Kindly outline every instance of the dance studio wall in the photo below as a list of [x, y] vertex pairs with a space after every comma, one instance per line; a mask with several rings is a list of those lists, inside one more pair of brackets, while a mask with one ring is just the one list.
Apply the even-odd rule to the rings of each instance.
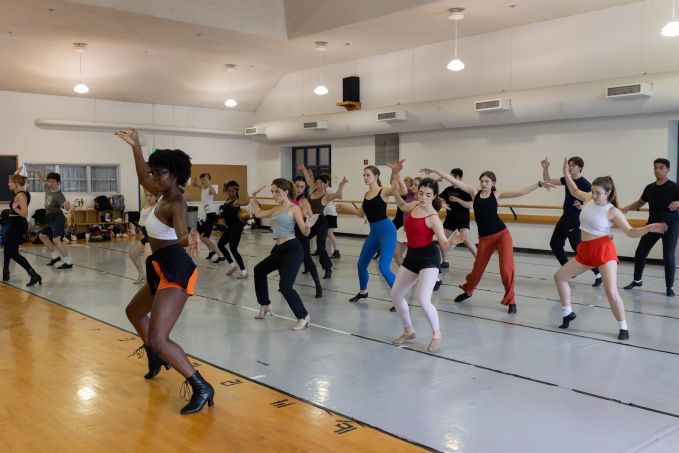
[[[34, 124], [36, 118], [45, 118], [132, 124], [151, 124], [169, 126], [229, 130], [239, 130], [252, 124], [253, 113], [136, 103], [105, 101], [88, 98], [65, 97], [0, 91], [0, 154], [18, 154], [21, 162], [38, 163], [63, 163], [120, 164], [120, 185], [128, 211], [137, 209], [138, 192], [137, 179], [130, 148], [108, 130], [39, 128]], [[210, 137], [182, 135], [165, 133], [144, 133], [146, 143], [143, 150], [147, 156], [150, 147], [184, 149], [195, 163], [248, 165], [248, 179], [254, 179], [255, 145], [250, 139], [243, 137]], [[41, 193], [34, 193], [29, 211], [43, 207], [45, 196]], [[66, 193], [68, 199], [83, 198], [92, 205], [95, 194]]]

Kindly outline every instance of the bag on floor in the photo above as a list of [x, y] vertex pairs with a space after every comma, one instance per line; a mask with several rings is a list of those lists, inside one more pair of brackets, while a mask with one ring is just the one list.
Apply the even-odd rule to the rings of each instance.
[[94, 205], [96, 210], [98, 211], [102, 211], [111, 210], [111, 204], [109, 200], [105, 195], [100, 195], [102, 196], [97, 196], [94, 201]]
[[116, 210], [124, 211], [125, 209], [124, 195], [118, 194], [113, 196], [112, 195], [110, 205], [111, 203], [111, 209]]

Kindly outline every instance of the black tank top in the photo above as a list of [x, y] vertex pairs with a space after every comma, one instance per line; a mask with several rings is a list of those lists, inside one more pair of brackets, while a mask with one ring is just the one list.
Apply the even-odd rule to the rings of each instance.
[[233, 204], [235, 200], [228, 200], [221, 206], [222, 214], [224, 220], [227, 226], [238, 226], [242, 225], [240, 219], [240, 207], [234, 206]]
[[19, 214], [14, 210], [15, 204], [14, 204], [16, 196], [20, 193], [24, 193], [26, 197], [27, 201], [27, 206], [30, 204], [31, 196], [29, 192], [24, 191], [20, 191], [16, 193], [15, 193], [11, 200], [9, 205], [10, 207], [10, 215], [19, 216]]
[[478, 191], [474, 198], [473, 205], [475, 218], [477, 225], [479, 237], [488, 236], [506, 229], [506, 226], [499, 217], [497, 212], [498, 206], [498, 202], [493, 192], [488, 198], [483, 198], [479, 195], [482, 193]]
[[382, 198], [381, 193], [383, 189], [381, 189], [379, 193], [373, 199], [367, 199], [365, 196], [362, 206], [364, 212], [369, 223], [373, 223], [387, 218], [387, 206], [386, 202]]
[[318, 198], [314, 199], [309, 196], [307, 199], [310, 205], [311, 210], [313, 214], [319, 214], [319, 215], [323, 213], [325, 207], [322, 202], [323, 197]]

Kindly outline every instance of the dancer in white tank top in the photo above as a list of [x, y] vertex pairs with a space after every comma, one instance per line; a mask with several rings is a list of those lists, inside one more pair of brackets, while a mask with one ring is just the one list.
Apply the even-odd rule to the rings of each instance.
[[210, 239], [214, 226], [217, 222], [218, 218], [214, 205], [214, 197], [217, 193], [211, 184], [211, 177], [210, 173], [201, 173], [198, 181], [193, 181], [192, 184], [196, 187], [201, 188], [201, 205], [199, 209], [199, 217], [201, 220], [197, 228], [200, 235], [201, 242], [208, 248], [209, 252], [206, 259], [210, 260], [216, 255], [213, 263], [218, 263], [226, 260], [223, 254], [215, 243]]

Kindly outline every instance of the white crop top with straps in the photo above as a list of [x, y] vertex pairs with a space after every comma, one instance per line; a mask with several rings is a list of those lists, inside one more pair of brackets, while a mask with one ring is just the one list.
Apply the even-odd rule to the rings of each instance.
[[580, 229], [594, 236], [605, 236], [609, 235], [613, 223], [608, 220], [607, 216], [608, 210], [614, 206], [610, 203], [600, 206], [593, 201], [586, 203], [580, 213]]
[[154, 207], [149, 214], [146, 220], [146, 229], [149, 237], [161, 240], [177, 240], [178, 238], [174, 228], [168, 226], [159, 220], [155, 214], [155, 210], [162, 200], [162, 196], [161, 196]]

